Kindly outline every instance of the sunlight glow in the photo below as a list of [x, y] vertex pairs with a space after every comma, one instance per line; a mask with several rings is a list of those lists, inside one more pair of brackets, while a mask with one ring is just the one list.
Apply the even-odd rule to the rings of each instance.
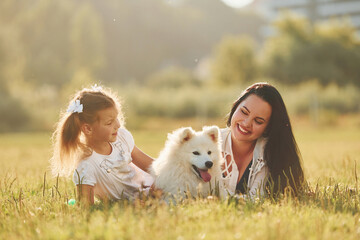
[[240, 8], [245, 6], [251, 3], [252, 2], [254, 1], [252, 0], [220, 0], [230, 7], [235, 8]]

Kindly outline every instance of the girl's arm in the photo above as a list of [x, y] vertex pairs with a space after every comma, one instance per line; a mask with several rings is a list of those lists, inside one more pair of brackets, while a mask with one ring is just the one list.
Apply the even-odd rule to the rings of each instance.
[[80, 201], [84, 202], [87, 205], [93, 205], [94, 203], [94, 186], [83, 184], [78, 184], [77, 187], [77, 193]]
[[140, 150], [138, 147], [134, 146], [134, 148], [131, 154], [132, 160], [133, 163], [141, 169], [146, 172], [148, 172], [148, 170], [152, 162], [153, 162], [153, 158], [152, 158]]
[[[149, 156], [143, 152], [138, 148], [135, 146], [133, 150], [131, 155], [132, 157], [132, 162], [137, 166], [143, 170], [143, 171], [148, 172], [150, 166], [154, 160], [154, 159]], [[162, 190], [160, 189], [155, 188], [154, 184], [153, 184], [150, 189], [150, 193], [153, 197], [160, 198], [163, 194]]]

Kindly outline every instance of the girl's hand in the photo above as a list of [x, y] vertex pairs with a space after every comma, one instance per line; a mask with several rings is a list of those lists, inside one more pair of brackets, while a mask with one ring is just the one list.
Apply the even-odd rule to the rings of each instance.
[[93, 205], [94, 203], [94, 187], [90, 185], [83, 184], [79, 184], [78, 186], [77, 184], [77, 190], [78, 200], [79, 200], [87, 205]]

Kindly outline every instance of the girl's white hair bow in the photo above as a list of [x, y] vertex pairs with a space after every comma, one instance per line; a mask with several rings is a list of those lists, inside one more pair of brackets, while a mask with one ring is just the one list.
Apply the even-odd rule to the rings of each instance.
[[74, 102], [70, 103], [69, 108], [68, 106], [67, 112], [70, 112], [75, 113], [75, 112], [79, 113], [83, 112], [83, 104], [80, 104], [80, 100], [75, 100]]

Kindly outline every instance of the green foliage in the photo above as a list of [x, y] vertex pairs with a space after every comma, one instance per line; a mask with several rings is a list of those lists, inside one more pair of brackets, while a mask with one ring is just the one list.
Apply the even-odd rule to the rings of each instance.
[[[63, 82], [68, 80], [71, 75], [71, 67], [69, 63], [71, 59], [71, 48], [69, 36], [70, 22], [72, 18], [73, 12], [77, 10], [73, 2], [68, 0], [60, 1], [35, 0], [23, 13], [16, 13], [16, 17], [17, 21], [14, 21], [13, 26], [17, 30], [20, 37], [20, 47], [24, 50], [21, 53], [25, 58], [24, 72], [22, 78], [29, 82], [38, 86], [44, 84], [48, 84], [57, 86], [61, 86]], [[28, 5], [25, 0], [13, 1], [14, 8], [22, 4]]]
[[255, 57], [254, 42], [250, 38], [246, 37], [238, 37], [228, 36], [223, 39], [218, 45], [215, 50], [213, 62], [212, 67], [212, 76], [217, 83], [224, 86], [238, 84], [247, 83], [254, 79], [256, 75], [257, 69]]
[[280, 91], [282, 90], [284, 100], [290, 113], [294, 115], [301, 116], [307, 115], [314, 119], [316, 123], [327, 116], [331, 116], [335, 118], [343, 114], [355, 113], [360, 111], [360, 97], [359, 93], [360, 91], [359, 87], [354, 86], [350, 84], [340, 87], [335, 84], [330, 84], [325, 87], [321, 86], [317, 81], [309, 81], [293, 87], [285, 86], [280, 86]]
[[19, 101], [13, 98], [3, 91], [1, 91], [0, 96], [0, 114], [1, 118], [0, 125], [0, 132], [15, 131], [21, 131], [25, 129], [25, 128], [29, 126], [30, 117], [26, 110], [23, 107]]
[[170, 88], [176, 89], [180, 88], [189, 87], [200, 87], [202, 83], [197, 79], [195, 77], [192, 73], [191, 71], [178, 67], [168, 67], [168, 68], [150, 75], [146, 82], [147, 86], [148, 86], [155, 89]]
[[[15, 51], [17, 56], [24, 58], [24, 65], [20, 75], [28, 82], [37, 85], [47, 84], [59, 87], [70, 80], [78, 68], [86, 68], [96, 78], [108, 83], [125, 82], [135, 79], [141, 82], [152, 72], [170, 63], [194, 68], [194, 59], [198, 59], [207, 54], [212, 47], [224, 33], [238, 34], [242, 32], [255, 36], [262, 22], [259, 16], [234, 12], [217, 0], [187, 1], [181, 1], [175, 8], [172, 2], [155, 0], [120, 1], [116, 0], [100, 1], [95, 0], [83, 1], [63, 0], [59, 1], [37, 0], [2, 0], [0, 4], [0, 31], [11, 28], [14, 33], [11, 40], [16, 42], [5, 49], [10, 53]], [[6, 80], [11, 82], [11, 78]]]
[[71, 26], [72, 28], [70, 34], [71, 47], [72, 47], [71, 55], [72, 67], [74, 72], [82, 69], [86, 69], [93, 74], [100, 73], [105, 64], [105, 55], [104, 36], [103, 25], [101, 19], [99, 15], [92, 5], [88, 3], [80, 6], [72, 20]]
[[62, 89], [61, 94], [61, 99], [63, 103], [67, 103], [74, 94], [81, 89], [86, 88], [84, 87], [89, 87], [95, 84], [94, 78], [88, 70], [84, 68], [81, 69], [77, 69], [76, 73], [75, 71], [73, 77], [70, 82], [66, 83]]
[[0, 87], [1, 85], [0, 92], [0, 132], [11, 131], [23, 131], [30, 119], [28, 114], [25, 110], [20, 101], [16, 100], [15, 98], [11, 96], [8, 89], [8, 85], [6, 81], [7, 66], [7, 62], [10, 57], [5, 49], [6, 43], [4, 37], [0, 29]]
[[[353, 27], [343, 22], [334, 22], [313, 26], [308, 21], [290, 16], [276, 23], [277, 35], [265, 41], [261, 69], [258, 63], [254, 43], [261, 23], [260, 18], [249, 13], [233, 11], [217, 0], [176, 1], [141, 0], [133, 1], [92, 1], [2, 0], [0, 4], [0, 71], [1, 97], [12, 109], [17, 108], [25, 120], [16, 127], [26, 126], [32, 129], [51, 129], [58, 117], [58, 113], [71, 94], [85, 86], [95, 83], [118, 87], [131, 114], [177, 118], [196, 117], [222, 117], [229, 111], [229, 106], [245, 87], [256, 80], [260, 73], [276, 82], [296, 85], [288, 90], [296, 100], [289, 98], [290, 112], [300, 115], [317, 112], [335, 119], [342, 113], [359, 112], [358, 104], [360, 48], [359, 39], [355, 36]], [[229, 34], [233, 35], [224, 38], [214, 49], [211, 70], [211, 79], [198, 80], [192, 72], [201, 57], [207, 55], [220, 38]], [[323, 85], [335, 83], [341, 87], [333, 91], [297, 85], [308, 79], [315, 79]], [[7, 124], [13, 120], [5, 120], [5, 114], [0, 120], [5, 128], [14, 129]], [[249, 37], [235, 37], [245, 33]], [[300, 86], [302, 93], [295, 89]], [[317, 100], [318, 110], [314, 106]], [[128, 88], [133, 83], [134, 89]]]
[[[132, 85], [115, 87], [124, 101], [125, 116], [157, 117], [182, 118], [194, 117], [217, 118], [224, 118], [231, 108], [231, 104], [236, 100], [246, 86], [233, 86], [230, 88], [212, 88], [204, 82], [202, 87], [193, 86], [189, 85], [176, 88], [167, 86], [156, 85], [152, 88], [145, 86]], [[315, 81], [311, 81], [295, 86], [283, 85], [278, 83], [274, 83], [282, 95], [291, 116], [308, 116], [314, 119], [315, 124], [319, 123], [330, 124], [330, 122], [321, 120], [331, 116], [335, 120], [343, 114], [359, 113], [360, 109], [360, 101], [359, 88], [350, 84], [345, 86], [340, 87], [334, 84], [324, 87]]]
[[275, 23], [277, 34], [266, 42], [264, 52], [263, 69], [264, 75], [278, 80], [284, 83], [295, 84], [312, 79], [317, 79], [322, 85], [326, 85], [330, 83], [335, 83], [339, 85], [343, 85], [350, 83], [360, 86], [359, 77], [360, 79], [360, 69], [358, 65], [360, 62], [360, 42], [356, 36], [356, 29], [345, 22], [330, 22], [320, 25], [313, 26], [305, 19], [296, 17], [291, 15], [288, 15]]
[[228, 107], [239, 91], [236, 89], [216, 89], [192, 87], [190, 86], [179, 88], [162, 88], [154, 90], [155, 89], [130, 86], [128, 87], [119, 89], [120, 94], [124, 99], [125, 109], [129, 115], [144, 116], [148, 117], [152, 116], [176, 118], [203, 117], [210, 118], [223, 117], [231, 107]]

